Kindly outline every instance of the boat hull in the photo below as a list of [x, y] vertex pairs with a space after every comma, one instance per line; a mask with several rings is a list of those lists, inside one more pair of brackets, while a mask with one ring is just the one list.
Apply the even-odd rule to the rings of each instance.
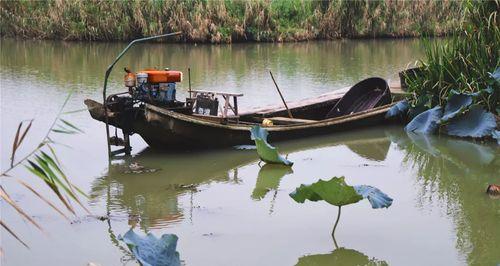
[[[251, 125], [241, 124], [224, 124], [191, 115], [182, 114], [149, 104], [145, 104], [143, 108], [129, 114], [118, 116], [108, 115], [108, 124], [124, 129], [128, 132], [139, 134], [147, 143], [153, 149], [181, 150], [207, 149], [220, 148], [241, 145], [254, 144], [250, 137], [250, 132]], [[389, 104], [377, 108], [349, 115], [317, 121], [310, 123], [291, 125], [279, 125], [267, 127], [270, 142], [277, 142], [287, 140], [298, 139], [373, 126], [392, 124], [397, 121], [385, 119], [385, 114], [393, 104]], [[103, 105], [90, 99], [85, 101], [93, 118], [100, 121], [105, 121]]]
[[[145, 111], [145, 119], [148, 126], [137, 131], [150, 146], [154, 148], [169, 149], [201, 149], [226, 147], [238, 145], [253, 144], [253, 142], [250, 138], [250, 125], [225, 125], [166, 110], [153, 106], [146, 106]], [[328, 134], [360, 128], [393, 123], [392, 121], [385, 119], [385, 114], [390, 106], [389, 104], [369, 111], [332, 119], [306, 124], [268, 127], [269, 136], [268, 138], [270, 142], [275, 142]]]

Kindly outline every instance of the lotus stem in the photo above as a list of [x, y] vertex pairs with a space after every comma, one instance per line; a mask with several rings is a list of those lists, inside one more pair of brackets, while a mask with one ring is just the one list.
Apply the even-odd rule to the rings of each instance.
[[338, 224], [341, 214], [341, 206], [339, 206], [338, 209], [338, 213], [336, 221], [334, 225], [334, 227], [332, 233], [332, 237], [334, 241], [334, 243], [336, 247], [337, 249], [338, 247], [338, 246], [336, 242], [335, 235], [334, 236], [336, 228]]

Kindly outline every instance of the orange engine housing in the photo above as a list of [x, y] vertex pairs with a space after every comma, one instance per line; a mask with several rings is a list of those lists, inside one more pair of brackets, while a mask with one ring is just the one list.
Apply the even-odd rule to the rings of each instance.
[[145, 70], [138, 72], [141, 73], [147, 73], [148, 75], [148, 83], [167, 83], [178, 82], [182, 82], [183, 75], [182, 72], [178, 71], [166, 70]]

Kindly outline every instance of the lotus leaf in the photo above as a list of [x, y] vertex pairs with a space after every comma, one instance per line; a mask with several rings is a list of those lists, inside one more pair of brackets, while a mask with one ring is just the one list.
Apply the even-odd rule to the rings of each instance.
[[371, 186], [365, 185], [357, 185], [359, 186], [354, 186], [354, 188], [358, 194], [362, 196], [364, 198], [368, 199], [373, 209], [382, 208], [388, 208], [392, 203], [393, 199], [381, 191], [377, 188]]
[[498, 130], [496, 130], [492, 132], [492, 137], [497, 140], [497, 144], [500, 145], [500, 131]]
[[488, 136], [492, 134], [496, 127], [496, 121], [495, 117], [492, 113], [488, 112], [480, 105], [476, 105], [471, 107], [469, 111], [459, 118], [451, 122], [446, 128], [449, 135], [457, 136], [462, 137], [473, 137], [475, 138]]
[[310, 185], [302, 185], [293, 192], [289, 194], [295, 201], [300, 203], [304, 203], [306, 199], [313, 201], [318, 201], [323, 200], [333, 205], [338, 206], [342, 206], [350, 204], [355, 203], [363, 199], [363, 197], [358, 194], [352, 186], [347, 185], [343, 177], [334, 177], [328, 181], [320, 180]]
[[408, 132], [412, 132], [425, 134], [429, 134], [433, 133], [438, 127], [439, 123], [442, 113], [442, 109], [439, 105], [433, 108], [421, 113], [415, 117], [412, 121], [410, 121], [404, 129]]
[[447, 104], [446, 104], [443, 117], [441, 118], [441, 122], [445, 122], [455, 117], [459, 114], [463, 112], [468, 106], [472, 104], [472, 97], [471, 95], [459, 93], [460, 94], [452, 94], [449, 98]]
[[123, 237], [119, 236], [119, 239], [126, 243], [128, 247], [132, 252], [136, 259], [144, 266], [176, 266], [180, 265], [179, 253], [176, 251], [176, 247], [178, 238], [175, 234], [163, 234], [160, 239], [156, 238], [153, 234], [150, 233], [145, 236], [138, 236], [131, 228]]
[[400, 116], [402, 116], [408, 111], [409, 107], [409, 103], [405, 100], [401, 100], [403, 101], [400, 101], [391, 107], [387, 112], [385, 116], [385, 118], [390, 118]]
[[267, 142], [267, 138], [268, 134], [267, 130], [258, 126], [253, 126], [251, 129], [251, 139], [254, 140], [257, 148], [257, 152], [261, 160], [267, 163], [278, 164], [283, 164], [291, 167], [294, 163], [288, 160], [279, 154], [276, 148], [272, 146]]
[[490, 76], [496, 80], [498, 82], [500, 82], [500, 67], [499, 67], [492, 73], [490, 73]]

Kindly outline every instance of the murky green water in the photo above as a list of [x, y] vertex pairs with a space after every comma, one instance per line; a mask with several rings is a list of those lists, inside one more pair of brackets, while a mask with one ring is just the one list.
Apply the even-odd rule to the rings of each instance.
[[[86, 112], [66, 117], [84, 130], [86, 134], [53, 137], [71, 147], [58, 146], [59, 156], [72, 179], [89, 194], [88, 204], [93, 214], [110, 216], [109, 221], [101, 221], [80, 212], [71, 225], [10, 179], [2, 179], [2, 185], [20, 205], [31, 213], [47, 232], [47, 237], [25, 222], [6, 204], [1, 204], [1, 215], [32, 248], [28, 251], [5, 232], [1, 230], [2, 265], [85, 265], [90, 262], [106, 265], [136, 265], [127, 249], [117, 238], [134, 225], [136, 232], [173, 233], [179, 236], [178, 249], [184, 265], [358, 265], [370, 262], [393, 265], [497, 265], [500, 260], [500, 199], [491, 199], [484, 192], [489, 183], [500, 183], [500, 150], [496, 144], [470, 142], [448, 138], [409, 136], [399, 127], [382, 127], [278, 144], [280, 150], [296, 163], [291, 170], [267, 165], [260, 167], [257, 163], [255, 151], [231, 149], [197, 153], [159, 153], [149, 150], [138, 136], [133, 136], [134, 157], [108, 167], [103, 125], [92, 120]], [[347, 41], [289, 44], [237, 44], [230, 46], [197, 46], [150, 44], [136, 47], [118, 66], [112, 78], [112, 91], [122, 91], [120, 67], [127, 65], [136, 68], [155, 66], [184, 70], [191, 66], [193, 88], [244, 92], [243, 106], [280, 103], [267, 70], [273, 71], [287, 99], [301, 99], [349, 85], [365, 77], [376, 75], [395, 79], [394, 73], [422, 56], [421, 46], [416, 40], [383, 40], [378, 41]], [[18, 156], [27, 153], [42, 137], [68, 92], [76, 88], [67, 110], [83, 109], [84, 98], [100, 99], [104, 69], [125, 44], [119, 43], [74, 43], [1, 40], [0, 67], [1, 81], [1, 152], [2, 170], [8, 166], [12, 140], [19, 120], [35, 118], [31, 134]], [[345, 176], [347, 183], [377, 186], [395, 200], [390, 209], [374, 210], [365, 202], [344, 207], [336, 235], [340, 249], [335, 249], [330, 233], [336, 216], [336, 208], [320, 202], [295, 203], [288, 195], [295, 187], [334, 176]], [[130, 173], [129, 164], [136, 162], [157, 172], [149, 173]], [[21, 168], [11, 174], [37, 185], [43, 185]], [[180, 99], [186, 95], [187, 82], [183, 82], [178, 92]]]

